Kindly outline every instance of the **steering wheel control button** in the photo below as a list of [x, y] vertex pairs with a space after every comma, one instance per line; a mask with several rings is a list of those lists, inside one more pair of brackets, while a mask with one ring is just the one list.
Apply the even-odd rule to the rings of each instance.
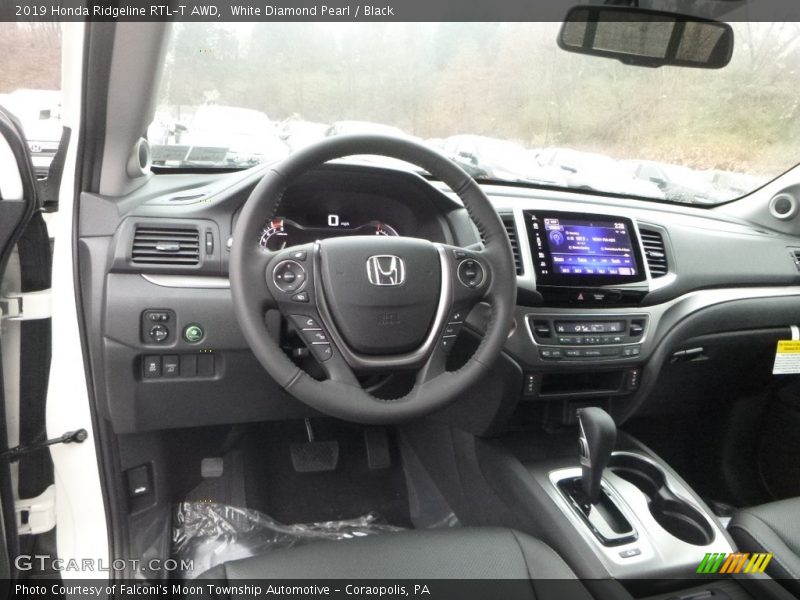
[[321, 329], [321, 327], [316, 320], [312, 317], [305, 315], [290, 315], [290, 319], [293, 324], [298, 330], [309, 329]]
[[454, 344], [456, 340], [457, 336], [455, 335], [446, 335], [442, 337], [441, 344], [441, 348], [446, 351], [449, 352]]
[[301, 289], [305, 283], [306, 277], [306, 273], [304, 268], [300, 263], [295, 260], [284, 260], [277, 265], [273, 271], [273, 282], [278, 289], [285, 293], [292, 293]]
[[310, 346], [311, 351], [316, 359], [321, 362], [324, 362], [332, 357], [332, 348], [330, 343], [312, 342]]
[[195, 324], [191, 324], [186, 326], [183, 332], [183, 336], [185, 340], [190, 343], [197, 343], [201, 341], [204, 337], [204, 331], [200, 325]]
[[162, 371], [161, 356], [145, 356], [143, 362], [143, 375], [145, 379], [157, 378], [161, 377]]
[[295, 251], [294, 253], [293, 251], [291, 255], [294, 260], [301, 261], [305, 261], [307, 257], [307, 252], [303, 250], [299, 251]]
[[311, 344], [320, 343], [326, 343], [329, 341], [324, 331], [320, 329], [302, 329], [301, 332], [303, 338], [306, 342]]
[[459, 323], [463, 323], [466, 315], [464, 311], [460, 310], [455, 310], [457, 311], [453, 311], [448, 319], [449, 324]]
[[309, 296], [307, 292], [301, 292], [296, 294], [295, 294], [291, 297], [292, 301], [306, 303], [310, 302], [309, 301]]
[[459, 281], [464, 285], [470, 288], [477, 288], [482, 284], [485, 278], [484, 270], [479, 262], [471, 258], [466, 258], [459, 263], [457, 271]]
[[443, 335], [446, 336], [456, 336], [459, 332], [461, 327], [461, 323], [448, 323], [445, 328]]
[[149, 336], [151, 340], [157, 343], [161, 343], [165, 341], [169, 335], [169, 330], [164, 325], [158, 324], [151, 327], [149, 331]]

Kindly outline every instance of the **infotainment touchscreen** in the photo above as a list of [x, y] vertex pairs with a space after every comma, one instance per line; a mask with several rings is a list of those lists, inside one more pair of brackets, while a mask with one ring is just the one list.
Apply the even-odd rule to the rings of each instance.
[[643, 281], [645, 277], [638, 243], [632, 221], [626, 218], [577, 213], [558, 212], [524, 211], [526, 226], [538, 284], [567, 286], [610, 285]]

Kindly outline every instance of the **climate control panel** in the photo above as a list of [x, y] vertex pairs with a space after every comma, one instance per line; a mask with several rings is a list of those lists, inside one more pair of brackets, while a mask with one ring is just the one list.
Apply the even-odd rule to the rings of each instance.
[[544, 360], [598, 360], [635, 358], [640, 356], [642, 343], [646, 335], [648, 320], [647, 314], [600, 316], [531, 315], [527, 316], [529, 330], [534, 342], [538, 348], [540, 358]]

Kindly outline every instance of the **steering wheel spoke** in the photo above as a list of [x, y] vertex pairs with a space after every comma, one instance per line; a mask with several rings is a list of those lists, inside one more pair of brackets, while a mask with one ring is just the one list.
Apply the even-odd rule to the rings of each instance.
[[452, 301], [455, 308], [469, 308], [486, 296], [490, 288], [492, 279], [492, 273], [489, 259], [481, 250], [472, 250], [444, 244], [438, 246], [443, 249], [450, 263], [450, 286], [452, 290]]

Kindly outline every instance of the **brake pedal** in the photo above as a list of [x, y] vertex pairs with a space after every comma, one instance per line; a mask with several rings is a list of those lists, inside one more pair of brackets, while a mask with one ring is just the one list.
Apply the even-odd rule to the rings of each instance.
[[316, 441], [309, 419], [304, 419], [309, 442], [303, 443], [294, 443], [290, 445], [291, 458], [294, 470], [298, 472], [322, 472], [335, 470], [338, 464], [339, 454], [339, 441]]

